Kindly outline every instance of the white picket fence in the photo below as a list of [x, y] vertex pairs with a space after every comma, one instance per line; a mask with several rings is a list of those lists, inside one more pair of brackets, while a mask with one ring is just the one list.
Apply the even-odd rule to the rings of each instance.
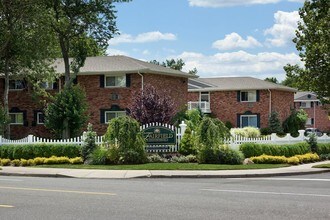
[[[229, 139], [224, 142], [234, 149], [238, 149], [240, 144], [247, 143], [252, 143], [275, 144], [292, 144], [301, 142], [305, 142], [308, 137], [304, 136], [304, 130], [299, 130], [299, 137], [293, 137], [289, 134], [283, 137], [279, 137], [275, 134], [270, 135], [257, 138], [247, 138], [237, 135], [233, 136]], [[40, 138], [32, 135], [28, 135], [28, 136], [19, 140], [12, 140], [6, 139], [0, 136], [0, 145], [8, 145], [31, 144], [45, 143], [54, 144], [75, 144], [82, 145], [84, 141], [84, 135], [79, 137], [64, 140], [56, 139], [52, 139]], [[186, 129], [186, 125], [183, 121], [177, 128], [171, 125], [157, 123], [153, 123], [141, 126], [141, 130], [147, 128], [151, 126], [162, 126], [166, 127], [175, 131], [177, 140], [175, 145], [147, 145], [145, 148], [147, 152], [178, 152], [181, 140]], [[322, 136], [317, 138], [317, 143], [330, 143], [330, 136], [325, 134]], [[96, 144], [101, 144], [103, 141], [103, 136], [96, 136]]]

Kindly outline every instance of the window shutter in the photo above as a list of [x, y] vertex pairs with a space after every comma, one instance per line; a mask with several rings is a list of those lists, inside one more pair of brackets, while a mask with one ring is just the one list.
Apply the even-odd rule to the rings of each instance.
[[256, 90], [256, 101], [259, 102], [260, 100], [260, 90]]
[[22, 111], [23, 113], [23, 124], [26, 128], [28, 126], [27, 115], [27, 111]]
[[257, 117], [257, 127], [260, 128], [260, 114], [258, 112]]
[[131, 83], [131, 74], [126, 74], [126, 87], [130, 87]]
[[237, 91], [237, 102], [240, 102], [241, 97], [240, 99], [241, 92], [239, 91]]
[[314, 125], [314, 118], [311, 118], [311, 124]]
[[242, 115], [238, 114], [237, 115], [237, 126], [239, 129], [240, 125], [240, 116]]
[[311, 102], [311, 107], [314, 107], [314, 102]]
[[104, 75], [100, 75], [100, 87], [103, 88], [104, 88], [105, 80], [105, 76]]
[[57, 81], [53, 83], [53, 89], [56, 90], [58, 89], [58, 81]]
[[105, 123], [105, 110], [102, 110], [101, 108], [100, 113], [100, 123], [103, 124]]

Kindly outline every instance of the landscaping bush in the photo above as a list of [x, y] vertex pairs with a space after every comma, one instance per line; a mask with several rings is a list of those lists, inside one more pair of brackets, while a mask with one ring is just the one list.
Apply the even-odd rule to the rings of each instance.
[[147, 161], [150, 163], [164, 163], [168, 162], [166, 158], [164, 158], [157, 154], [151, 154], [153, 155], [148, 155], [147, 157]]
[[0, 159], [0, 165], [3, 166], [9, 166], [11, 162], [11, 160], [9, 159]]
[[230, 131], [232, 135], [236, 135], [247, 138], [256, 138], [260, 137], [261, 134], [259, 129], [254, 127], [245, 127], [243, 128], [232, 128]]
[[267, 128], [260, 128], [260, 131], [261, 135], [270, 135], [272, 133], [270, 128], [266, 127]]
[[109, 160], [109, 154], [107, 149], [101, 146], [102, 147], [97, 147], [90, 155], [89, 160], [90, 158], [89, 164], [98, 165], [104, 165], [110, 163]]
[[265, 155], [265, 154], [258, 156], [249, 158], [255, 163], [258, 164], [291, 164], [296, 165], [300, 163], [307, 163], [319, 161], [319, 157], [317, 154], [307, 153], [308, 154], [301, 155], [297, 155], [290, 157], [281, 156], [277, 156]]
[[249, 143], [245, 143], [241, 145], [240, 145], [239, 149], [243, 152], [244, 156], [247, 158], [255, 156], [259, 156], [263, 154], [274, 156], [283, 156], [290, 157], [296, 155], [300, 155], [305, 154], [311, 152], [310, 148], [308, 144], [303, 142], [301, 143], [293, 144], [281, 145], [263, 144]]
[[234, 150], [226, 146], [222, 146], [218, 149], [220, 150], [217, 152], [220, 165], [221, 164], [233, 164], [231, 165], [238, 164], [242, 164], [242, 163], [244, 159], [244, 155], [240, 151]]
[[320, 160], [330, 160], [330, 153], [328, 154], [320, 154], [319, 156]]
[[321, 155], [322, 154], [330, 154], [330, 143], [317, 143], [317, 154]]
[[92, 124], [89, 123], [87, 127], [87, 131], [85, 134], [84, 144], [82, 145], [81, 150], [81, 154], [84, 162], [85, 161], [86, 161], [91, 153], [95, 150], [97, 146], [96, 143], [96, 132], [93, 131]]
[[315, 153], [317, 152], [317, 138], [316, 134], [313, 133], [308, 135], [308, 139], [306, 141], [309, 145], [312, 152]]
[[[113, 119], [109, 121], [109, 125], [106, 133], [104, 139], [105, 144], [110, 148], [111, 159], [114, 163], [131, 164], [138, 164], [146, 162], [146, 154], [144, 149], [145, 141], [140, 130], [139, 123], [134, 119], [127, 116], [122, 117], [118, 117]], [[116, 157], [111, 156], [115, 155]]]
[[53, 156], [49, 158], [42, 157], [38, 157], [34, 159], [28, 159], [30, 160], [22, 159], [16, 159], [12, 160], [8, 159], [1, 159], [0, 157], [0, 165], [3, 166], [10, 166], [8, 165], [15, 166], [30, 166], [48, 164], [73, 164], [79, 164], [83, 163], [83, 161], [81, 157], [72, 158], [64, 157], [59, 157]]
[[70, 158], [69, 160], [70, 164], [82, 164], [83, 163], [83, 159], [80, 157], [76, 157], [74, 158]]
[[15, 159], [33, 159], [37, 157], [66, 156], [70, 158], [77, 157], [81, 156], [80, 155], [80, 148], [82, 148], [78, 145], [70, 144], [49, 144], [41, 143], [43, 144], [9, 145], [4, 145], [0, 146], [0, 158], [7, 158], [12, 160]]
[[195, 155], [197, 154], [197, 150], [195, 144], [195, 137], [192, 133], [191, 129], [188, 126], [181, 140], [179, 149], [179, 153], [185, 155], [191, 155], [189, 154]]

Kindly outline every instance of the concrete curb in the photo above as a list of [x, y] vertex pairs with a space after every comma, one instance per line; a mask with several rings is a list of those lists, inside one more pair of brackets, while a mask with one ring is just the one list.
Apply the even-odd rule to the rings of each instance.
[[317, 168], [323, 170], [307, 171], [299, 171], [285, 172], [263, 173], [243, 174], [245, 173], [239, 174], [216, 174], [212, 175], [208, 174], [189, 174], [183, 175], [175, 174], [171, 175], [168, 174], [164, 175], [160, 174], [136, 176], [127, 178], [123, 177], [124, 178], [90, 177], [77, 177], [58, 173], [54, 174], [27, 173], [20, 173], [0, 172], [0, 176], [20, 176], [35, 177], [68, 178], [92, 179], [148, 179], [155, 178], [153, 179], [170, 178], [188, 178], [186, 179], [193, 178], [247, 178], [266, 177], [287, 176], [300, 175], [317, 174], [330, 172], [330, 169], [324, 168]]

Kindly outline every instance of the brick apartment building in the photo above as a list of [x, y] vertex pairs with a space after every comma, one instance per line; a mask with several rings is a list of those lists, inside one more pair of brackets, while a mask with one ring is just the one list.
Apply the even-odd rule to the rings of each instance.
[[190, 109], [199, 107], [204, 113], [212, 114], [224, 122], [230, 122], [233, 127], [240, 127], [251, 126], [261, 128], [268, 127], [268, 119], [271, 111], [275, 111], [279, 113], [279, 117], [282, 122], [289, 116], [294, 105], [294, 94], [297, 90], [292, 88], [272, 83], [262, 80], [250, 77], [220, 77], [216, 78], [209, 78], [189, 79], [188, 90], [188, 108]]
[[311, 92], [297, 92], [294, 97], [295, 107], [298, 109], [303, 109], [307, 112], [308, 116], [308, 119], [306, 123], [306, 128], [318, 128], [320, 131], [325, 132], [329, 132], [330, 130], [330, 118], [328, 114], [328, 110], [329, 106], [323, 106], [315, 93]]
[[[188, 98], [188, 78], [195, 78], [193, 75], [161, 66], [124, 56], [108, 56], [104, 57], [87, 57], [84, 67], [81, 68], [76, 80], [85, 90], [89, 107], [88, 112], [89, 116], [89, 122], [93, 124], [94, 130], [100, 135], [105, 133], [107, 126], [107, 121], [112, 118], [124, 114], [131, 101], [134, 94], [139, 93], [144, 85], [149, 84], [160, 90], [168, 90], [170, 95], [174, 101], [176, 110], [179, 110], [187, 104]], [[16, 139], [25, 137], [30, 134], [42, 137], [50, 137], [51, 135], [43, 125], [43, 109], [32, 98], [32, 91], [26, 84], [22, 78], [17, 80], [10, 80], [9, 101], [9, 106], [11, 122], [11, 138]], [[54, 94], [60, 90], [63, 84], [63, 77], [52, 83], [45, 82], [44, 85], [47, 91]], [[62, 59], [58, 59], [55, 63], [55, 69], [57, 73], [64, 74], [64, 65]], [[1, 97], [3, 97], [4, 85], [4, 80], [0, 80], [0, 91]]]

